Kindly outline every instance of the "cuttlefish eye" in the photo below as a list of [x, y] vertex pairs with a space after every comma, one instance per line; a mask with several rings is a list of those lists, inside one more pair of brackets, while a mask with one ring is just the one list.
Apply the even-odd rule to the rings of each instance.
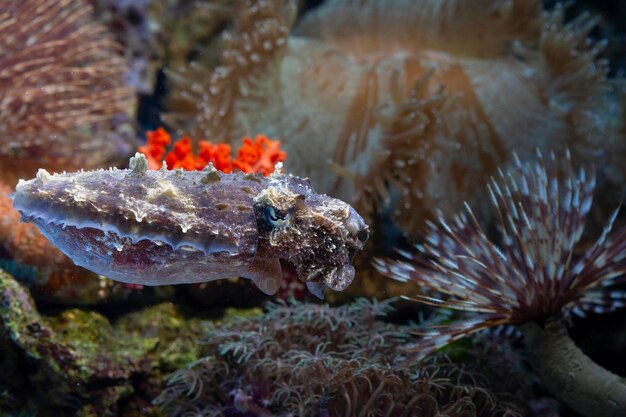
[[369, 235], [369, 230], [367, 229], [361, 229], [357, 234], [357, 238], [361, 243], [365, 243], [368, 239]]
[[283, 215], [278, 214], [274, 208], [269, 206], [265, 208], [265, 214], [270, 225], [276, 228], [281, 228], [287, 226], [289, 222], [290, 213]]

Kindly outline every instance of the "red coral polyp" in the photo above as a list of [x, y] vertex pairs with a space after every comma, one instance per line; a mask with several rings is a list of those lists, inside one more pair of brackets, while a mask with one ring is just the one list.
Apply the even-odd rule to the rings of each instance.
[[237, 150], [237, 158], [231, 159], [231, 146], [224, 143], [215, 143], [205, 140], [198, 140], [198, 153], [194, 155], [191, 137], [185, 136], [173, 143], [171, 150], [166, 153], [167, 148], [171, 141], [171, 137], [167, 131], [161, 127], [153, 131], [146, 132], [147, 143], [137, 149], [147, 157], [150, 169], [159, 169], [164, 161], [169, 169], [200, 170], [210, 163], [217, 169], [227, 173], [238, 170], [248, 173], [261, 173], [266, 176], [273, 173], [276, 163], [285, 161], [287, 154], [280, 149], [280, 142], [272, 140], [264, 135], [257, 135], [254, 140], [249, 137], [244, 137], [242, 146]]
[[251, 172], [262, 173], [267, 176], [272, 173], [277, 162], [281, 162], [285, 160], [286, 156], [286, 152], [280, 150], [280, 142], [274, 141], [263, 135], [257, 135], [253, 141], [250, 137], [244, 137], [242, 146], [238, 149], [237, 159], [233, 161], [233, 167], [245, 172]]
[[166, 130], [160, 127], [154, 131], [147, 131], [146, 134], [147, 140], [145, 145], [139, 147], [138, 151], [144, 154], [148, 161], [150, 169], [158, 169], [160, 166], [166, 151], [166, 147], [171, 143], [171, 136]]
[[170, 169], [176, 169], [180, 168], [187, 170], [202, 169], [197, 158], [193, 153], [191, 138], [185, 136], [174, 143], [173, 148], [165, 157], [165, 162]]
[[199, 149], [198, 156], [202, 163], [202, 167], [206, 166], [209, 162], [213, 164], [215, 168], [226, 173], [232, 172], [231, 149], [230, 145], [222, 143], [214, 144], [209, 141], [203, 140], [199, 140]]

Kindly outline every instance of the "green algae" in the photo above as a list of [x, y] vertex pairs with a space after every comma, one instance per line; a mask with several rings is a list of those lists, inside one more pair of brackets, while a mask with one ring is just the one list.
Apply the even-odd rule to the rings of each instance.
[[[32, 380], [39, 382], [39, 392], [32, 393], [42, 398], [42, 402], [61, 406], [71, 397], [79, 402], [97, 399], [103, 403], [100, 408], [105, 409], [133, 392], [133, 388], [129, 381], [132, 376], [143, 373], [152, 366], [145, 363], [146, 354], [157, 345], [154, 339], [133, 337], [116, 330], [101, 314], [74, 309], [65, 311], [55, 317], [45, 317], [38, 312], [33, 300], [27, 290], [8, 274], [0, 271], [0, 316], [4, 335], [33, 363]], [[50, 388], [44, 389], [48, 383]]]
[[[99, 312], [73, 308], [49, 317], [39, 313], [29, 291], [7, 273], [0, 270], [0, 357], [17, 365], [3, 369], [2, 378], [16, 381], [13, 387], [3, 388], [2, 393], [5, 397], [15, 399], [14, 403], [0, 400], [0, 415], [75, 415], [85, 416], [100, 415], [141, 416], [159, 415], [150, 402], [161, 390], [165, 375], [197, 360], [200, 356], [198, 340], [204, 335], [206, 326], [215, 326], [212, 322], [185, 316], [173, 303], [162, 303], [122, 316], [113, 323]], [[230, 310], [226, 317], [242, 317], [260, 312]]]
[[137, 371], [138, 363], [142, 361], [150, 351], [154, 350], [158, 342], [157, 338], [135, 336], [122, 331], [112, 326], [105, 317], [96, 312], [77, 309], [72, 309], [61, 312], [58, 316], [44, 319], [58, 339], [58, 343], [68, 346], [72, 351], [76, 353], [75, 362], [81, 374], [76, 376], [78, 380], [88, 380], [95, 377], [118, 378], [127, 378]]
[[222, 321], [226, 321], [234, 319], [240, 319], [260, 317], [264, 314], [263, 310], [260, 308], [241, 309], [235, 308], [228, 308], [224, 310], [224, 315]]
[[100, 378], [127, 378], [138, 369], [138, 362], [144, 358], [149, 350], [154, 348], [156, 340], [129, 337], [111, 326], [107, 319], [98, 313], [75, 309], [67, 310], [54, 317], [45, 317], [38, 312], [31, 296], [19, 283], [6, 273], [0, 273], [0, 314], [4, 328], [8, 333], [9, 338], [26, 353], [33, 358], [42, 361], [52, 376], [56, 379], [73, 380], [76, 384], [91, 382]]
[[154, 339], [156, 343], [155, 347], [149, 352], [162, 371], [170, 371], [181, 367], [190, 362], [197, 360], [199, 354], [197, 341], [202, 337], [202, 321], [196, 318], [185, 318], [173, 303], [162, 303], [144, 309], [138, 312], [129, 314], [121, 318], [116, 324], [116, 328], [139, 339]]

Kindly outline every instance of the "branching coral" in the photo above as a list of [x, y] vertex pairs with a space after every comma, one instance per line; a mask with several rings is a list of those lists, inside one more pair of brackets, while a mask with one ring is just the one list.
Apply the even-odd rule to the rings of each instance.
[[585, 218], [591, 207], [595, 178], [582, 169], [575, 174], [568, 157], [564, 180], [559, 184], [555, 159], [553, 155], [547, 163], [523, 164], [517, 159], [515, 167], [489, 182], [489, 194], [496, 209], [500, 238], [496, 243], [488, 238], [468, 205], [465, 212], [450, 221], [441, 218], [438, 225], [429, 222], [425, 243], [418, 246], [419, 254], [404, 253], [405, 261], [378, 260], [376, 266], [384, 274], [402, 280], [412, 280], [435, 295], [417, 295], [414, 300], [427, 304], [466, 312], [470, 315], [464, 320], [431, 329], [410, 349], [422, 357], [453, 341], [482, 329], [503, 324], [524, 325], [523, 329], [534, 366], [550, 388], [572, 407], [589, 416], [617, 416], [626, 409], [626, 384], [618, 377], [592, 363], [571, 341], [562, 320], [572, 314], [603, 313], [625, 306], [626, 292], [614, 286], [626, 281], [626, 228], [610, 234], [617, 212], [613, 214], [601, 235], [594, 243], [582, 249], [579, 244], [585, 225]]
[[236, 159], [231, 159], [231, 146], [223, 143], [214, 144], [205, 140], [198, 141], [199, 150], [197, 156], [193, 152], [192, 139], [186, 136], [174, 142], [171, 151], [166, 154], [166, 148], [170, 143], [171, 137], [163, 128], [147, 132], [147, 144], [138, 149], [146, 155], [150, 169], [159, 169], [163, 160], [169, 169], [201, 170], [210, 162], [216, 169], [229, 174], [233, 169], [248, 173], [262, 173], [267, 176], [273, 172], [277, 162], [284, 162], [286, 158], [286, 152], [280, 150], [280, 142], [274, 141], [263, 135], [257, 135], [254, 140], [248, 137], [244, 137], [242, 146], [238, 150]]
[[[94, 167], [128, 153], [131, 149], [112, 133], [112, 129], [123, 122], [124, 114], [132, 113], [134, 105], [133, 91], [123, 86], [123, 77], [126, 67], [117, 44], [101, 25], [92, 20], [92, 7], [82, 0], [28, 0], [24, 1], [8, 0], [0, 5], [0, 110], [0, 162], [3, 167], [1, 178], [11, 185], [20, 177], [33, 175], [36, 169], [42, 166], [53, 169], [70, 169], [74, 167]], [[112, 121], [115, 116], [121, 116], [118, 121]]]
[[538, 0], [464, 2], [456, 0], [393, 1], [330, 1], [306, 14], [288, 37], [294, 13], [292, 1], [240, 1], [234, 29], [224, 34], [221, 64], [208, 78], [192, 66], [187, 72], [187, 83], [173, 93], [172, 110], [196, 108], [195, 129], [221, 141], [259, 131], [282, 138], [294, 173], [309, 177], [323, 191], [368, 209], [392, 202], [406, 233], [413, 233], [421, 222], [438, 208], [449, 210], [468, 198], [500, 166], [509, 161], [512, 150], [525, 157], [538, 147], [563, 150], [567, 144], [572, 150], [575, 160], [608, 159], [608, 149], [619, 145], [619, 111], [608, 95], [607, 63], [597, 58], [605, 43], [592, 44], [587, 37], [596, 20], [585, 14], [566, 24], [562, 6], [543, 14]]
[[312, 304], [273, 304], [264, 316], [237, 321], [209, 331], [203, 349], [210, 355], [176, 373], [170, 378], [169, 385], [156, 401], [170, 415], [235, 415], [280, 416], [297, 415], [302, 417], [318, 415], [347, 416], [388, 415], [455, 416], [513, 416], [518, 412], [480, 383], [480, 378], [439, 357], [439, 364], [432, 362], [403, 367], [394, 363], [397, 347], [407, 339], [406, 329], [376, 319], [390, 311], [389, 302], [378, 302], [361, 299], [350, 305], [334, 308]]

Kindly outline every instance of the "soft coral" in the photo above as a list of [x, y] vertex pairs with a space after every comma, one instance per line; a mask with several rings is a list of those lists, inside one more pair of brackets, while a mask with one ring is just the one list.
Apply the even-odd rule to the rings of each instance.
[[162, 128], [147, 132], [147, 141], [146, 145], [139, 147], [139, 151], [145, 154], [151, 169], [159, 169], [162, 160], [166, 162], [168, 168], [173, 169], [181, 168], [187, 170], [202, 169], [210, 162], [218, 169], [227, 173], [237, 169], [249, 173], [260, 173], [267, 175], [273, 172], [276, 163], [284, 161], [286, 157], [286, 152], [280, 150], [280, 142], [272, 140], [265, 135], [257, 135], [254, 140], [249, 137], [244, 137], [242, 146], [237, 150], [237, 158], [231, 159], [231, 146], [223, 143], [215, 144], [209, 141], [203, 140], [198, 141], [198, 152], [196, 156], [193, 151], [192, 141], [190, 137], [185, 136], [173, 143], [172, 150], [166, 154], [166, 149], [171, 141], [170, 135]]
[[274, 141], [263, 135], [257, 135], [253, 141], [250, 137], [245, 137], [242, 144], [237, 153], [237, 158], [233, 162], [233, 167], [245, 172], [251, 172], [262, 173], [267, 176], [272, 173], [277, 162], [281, 162], [285, 160], [287, 153], [280, 150], [280, 142]]

